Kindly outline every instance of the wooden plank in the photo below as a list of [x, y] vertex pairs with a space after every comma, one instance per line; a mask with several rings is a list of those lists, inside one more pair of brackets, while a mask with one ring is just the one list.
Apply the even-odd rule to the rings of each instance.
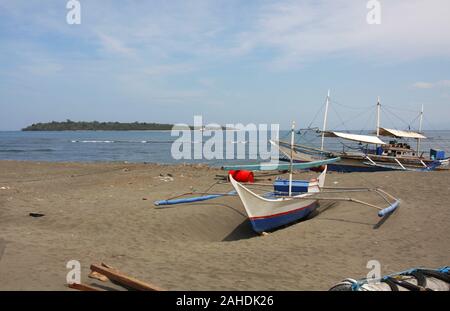
[[101, 291], [101, 290], [92, 286], [85, 284], [79, 283], [81, 284], [76, 283], [72, 283], [67, 286], [70, 288], [75, 289], [81, 291]]
[[94, 271], [106, 276], [112, 281], [114, 281], [119, 284], [132, 289], [144, 291], [163, 291], [165, 290], [155, 285], [150, 284], [136, 279], [131, 277], [127, 276], [118, 270], [106, 267], [104, 263], [103, 265], [92, 264], [90, 268]]
[[115, 269], [111, 266], [103, 262], [102, 261], [101, 266], [111, 269], [116, 270], [118, 269]]
[[91, 271], [91, 273], [87, 276], [90, 278], [96, 279], [102, 281], [102, 282], [106, 282], [110, 280], [105, 276], [97, 272], [93, 271]]

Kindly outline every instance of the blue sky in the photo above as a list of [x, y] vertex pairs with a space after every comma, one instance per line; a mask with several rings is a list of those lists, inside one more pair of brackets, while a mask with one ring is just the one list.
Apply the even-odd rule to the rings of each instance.
[[[429, 129], [450, 129], [450, 18], [450, 0], [381, 0], [381, 25], [369, 25], [366, 21], [366, 0], [302, 1], [237, 1], [233, 0], [187, 1], [81, 0], [81, 25], [67, 25], [66, 20], [66, 0], [0, 0], [0, 130], [15, 130], [35, 122], [57, 120], [139, 121], [179, 123], [193, 123], [193, 114], [201, 114], [206, 122], [224, 123], [278, 123], [286, 129], [293, 120], [301, 127], [308, 126], [324, 103], [327, 89], [331, 89], [333, 107], [330, 112], [330, 126], [350, 129], [375, 128], [374, 112], [377, 95], [385, 107], [382, 118], [383, 125], [401, 129], [414, 119], [422, 103], [425, 107], [425, 127]], [[313, 125], [321, 124], [321, 114]]]

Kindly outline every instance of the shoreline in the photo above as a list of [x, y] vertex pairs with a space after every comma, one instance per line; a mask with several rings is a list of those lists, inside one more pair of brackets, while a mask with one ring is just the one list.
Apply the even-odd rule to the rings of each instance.
[[[11, 163], [35, 164], [39, 165], [42, 164], [47, 164], [80, 165], [122, 165], [147, 166], [184, 167], [192, 167], [205, 168], [216, 169], [220, 170], [225, 173], [226, 172], [221, 170], [222, 164], [209, 164], [206, 162], [200, 162], [196, 163], [188, 162], [174, 163], [152, 162], [144, 162], [116, 161], [106, 161], [102, 160], [94, 161], [70, 161], [38, 160], [27, 160], [5, 159], [0, 159], [0, 163], [5, 162]], [[257, 160], [241, 160], [242, 164], [243, 163], [257, 162]]]

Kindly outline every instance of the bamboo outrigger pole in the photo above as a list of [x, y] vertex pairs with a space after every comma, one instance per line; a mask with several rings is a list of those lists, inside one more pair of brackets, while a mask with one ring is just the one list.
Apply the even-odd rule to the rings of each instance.
[[[422, 106], [420, 114], [419, 131], [419, 133], [422, 133], [423, 121], [424, 107], [423, 103]], [[420, 148], [421, 140], [419, 137], [417, 140], [417, 156], [420, 157]]]
[[322, 131], [321, 152], [322, 151], [324, 150], [324, 143], [325, 133], [327, 125], [327, 121], [329, 105], [330, 94], [330, 90], [328, 90], [327, 98], [326, 99], [326, 103], [324, 119]]
[[[378, 96], [377, 99], [377, 117], [376, 132], [376, 136], [379, 137], [380, 135], [381, 113], [381, 109], [380, 96]], [[378, 149], [378, 145], [375, 145], [375, 148]], [[377, 152], [376, 153], [377, 155]]]
[[291, 133], [291, 148], [290, 165], [289, 184], [289, 197], [291, 197], [292, 193], [292, 184], [293, 166], [293, 159], [294, 141], [295, 125], [295, 121], [292, 122]]
[[380, 98], [378, 95], [377, 102], [377, 121], [376, 134], [378, 138], [380, 135], [380, 126], [381, 118], [380, 120], [381, 111], [381, 107]]

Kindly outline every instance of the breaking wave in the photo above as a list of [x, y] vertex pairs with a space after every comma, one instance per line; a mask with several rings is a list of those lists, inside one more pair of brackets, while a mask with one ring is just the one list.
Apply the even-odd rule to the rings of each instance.
[[71, 140], [72, 143], [97, 143], [101, 144], [120, 143], [171, 143], [174, 141], [160, 141], [144, 140], [140, 141], [122, 140]]

